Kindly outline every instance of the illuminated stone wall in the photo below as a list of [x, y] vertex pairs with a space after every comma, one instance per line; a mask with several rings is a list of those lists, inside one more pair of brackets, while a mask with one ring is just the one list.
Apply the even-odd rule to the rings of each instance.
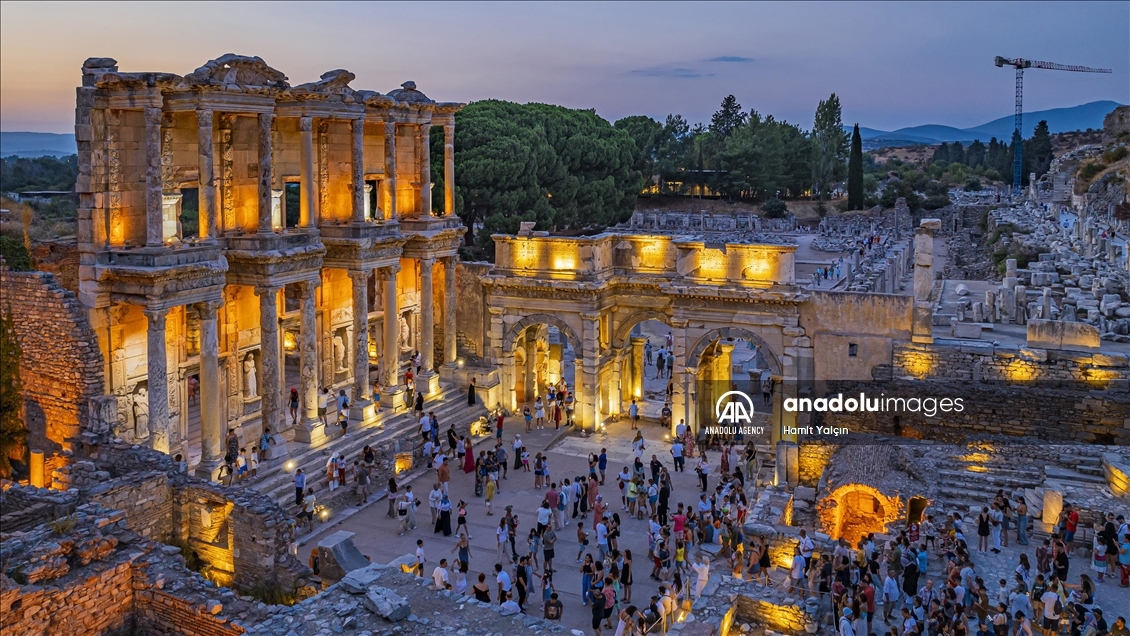
[[43, 450], [50, 456], [52, 452], [71, 449], [90, 420], [89, 400], [103, 393], [103, 357], [98, 346], [98, 340], [74, 292], [63, 289], [51, 274], [40, 272], [11, 272], [5, 268], [0, 274], [0, 286], [3, 290], [0, 307], [12, 316], [16, 337], [22, 348], [20, 371], [24, 409], [23, 417], [29, 432], [28, 447]]
[[939, 441], [960, 441], [986, 435], [1005, 435], [1032, 440], [1071, 441], [1130, 445], [1130, 362], [1125, 354], [1108, 354], [1055, 351], [976, 344], [935, 343], [930, 345], [900, 344], [893, 349], [893, 366], [878, 366], [872, 371], [876, 381], [828, 383], [829, 392], [884, 394], [888, 397], [913, 397], [962, 398], [963, 410], [929, 418], [920, 413], [823, 413], [814, 418], [817, 423], [849, 427], [855, 432], [876, 432], [908, 436], [924, 435]]
[[457, 316], [457, 341], [459, 354], [467, 353], [477, 356], [482, 356], [486, 353], [484, 339], [486, 316], [486, 301], [480, 277], [490, 271], [492, 267], [489, 263], [471, 263], [459, 262], [456, 272]]

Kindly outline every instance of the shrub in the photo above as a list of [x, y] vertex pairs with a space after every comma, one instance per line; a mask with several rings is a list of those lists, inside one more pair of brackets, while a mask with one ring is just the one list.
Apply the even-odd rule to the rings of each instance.
[[286, 589], [282, 585], [276, 578], [271, 578], [273, 579], [257, 581], [250, 589], [246, 590], [246, 594], [255, 598], [255, 599], [268, 605], [282, 605], [291, 606], [297, 601], [295, 591]]
[[967, 192], [973, 192], [982, 190], [982, 186], [979, 178], [975, 177], [970, 177], [966, 182], [963, 189]]
[[22, 241], [16, 239], [9, 236], [0, 236], [0, 254], [3, 258], [7, 267], [14, 271], [31, 271], [33, 268], [30, 254]]
[[766, 218], [784, 218], [787, 211], [787, 204], [779, 199], [775, 198], [767, 201], [761, 205], [761, 209], [764, 211]]
[[1120, 146], [1102, 153], [1102, 161], [1107, 164], [1112, 164], [1126, 157], [1130, 153], [1125, 146]]
[[935, 210], [946, 206], [950, 204], [949, 196], [942, 194], [938, 195], [930, 195], [923, 203], [923, 208], [927, 210]]
[[1106, 169], [1106, 165], [1100, 162], [1088, 162], [1079, 169], [1079, 176], [1082, 181], [1088, 182], [1101, 172]]

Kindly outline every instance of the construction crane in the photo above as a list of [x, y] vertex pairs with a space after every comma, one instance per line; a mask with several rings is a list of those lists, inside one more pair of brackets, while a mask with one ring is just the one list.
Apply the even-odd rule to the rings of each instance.
[[[1029, 68], [1094, 73], [1112, 73], [1111, 69], [1099, 69], [1082, 66], [1067, 65], [1019, 58], [1011, 59], [996, 55], [994, 62], [997, 67], [1002, 67], [1006, 65], [1015, 67], [1015, 130], [1019, 135], [1019, 139], [1023, 141], [1023, 131], [1022, 122], [1023, 114], [1022, 95], [1023, 75], [1024, 69]], [[1022, 178], [1022, 143], [1016, 143], [1014, 151], [1013, 180], [1013, 187], [1014, 193], [1020, 191]]]

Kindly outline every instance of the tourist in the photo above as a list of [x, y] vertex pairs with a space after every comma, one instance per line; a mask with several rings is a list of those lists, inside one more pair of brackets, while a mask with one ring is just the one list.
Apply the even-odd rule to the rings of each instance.
[[541, 397], [539, 395], [535, 400], [534, 407], [536, 423], [536, 428], [540, 430], [544, 429], [545, 419], [545, 408]]
[[475, 599], [479, 602], [489, 604], [491, 603], [490, 588], [486, 581], [486, 573], [480, 573], [477, 578], [477, 582], [472, 587], [472, 592]]
[[452, 589], [449, 574], [447, 568], [447, 559], [442, 559], [433, 571], [432, 576], [433, 583], [438, 590], [448, 590]]
[[631, 421], [631, 427], [633, 430], [638, 429], [638, 426], [640, 418], [639, 407], [637, 404], [635, 399], [633, 397], [629, 410], [629, 417]]
[[366, 505], [369, 492], [370, 474], [367, 466], [361, 465], [359, 461], [355, 460], [353, 465], [354, 469], [356, 487], [356, 491], [358, 498], [359, 505]]
[[467, 402], [469, 406], [474, 406], [476, 403], [476, 397], [475, 392], [476, 388], [475, 383], [475, 379], [472, 377], [469, 384]]
[[308, 488], [304, 498], [300, 503], [301, 509], [298, 513], [296, 519], [297, 525], [301, 526], [304, 519], [308, 524], [309, 532], [313, 532], [314, 514], [316, 506], [316, 498], [314, 494], [313, 488]]
[[416, 514], [416, 509], [420, 504], [412, 490], [412, 485], [405, 486], [404, 498], [408, 504], [408, 519], [412, 530], [417, 529]]
[[443, 492], [440, 482], [433, 483], [433, 487], [428, 496], [428, 501], [431, 514], [431, 524], [435, 524], [438, 517], [439, 509], [439, 505], [443, 497]]
[[710, 468], [709, 462], [704, 448], [703, 448], [699, 462], [695, 469], [695, 471], [699, 479], [701, 491], [705, 493], [707, 491]]
[[493, 516], [493, 502], [497, 489], [495, 480], [490, 477], [489, 472], [486, 479], [484, 496], [487, 508], [487, 516]]
[[288, 400], [289, 404], [289, 411], [292, 422], [292, 426], [297, 425], [299, 401], [299, 396], [297, 388], [291, 386]]
[[302, 506], [306, 487], [306, 476], [302, 468], [297, 468], [294, 479], [295, 495], [295, 506]]
[[989, 540], [991, 533], [991, 521], [988, 507], [983, 507], [977, 518], [978, 551], [983, 552], [987, 551], [989, 547]]
[[327, 418], [328, 406], [332, 398], [328, 387], [323, 387], [318, 396], [318, 415], [321, 420], [324, 427], [328, 427], [328, 422]]
[[544, 571], [548, 572], [552, 571], [552, 563], [555, 556], [555, 544], [557, 540], [557, 536], [554, 528], [549, 526], [540, 538], [543, 554]]
[[[552, 591], [549, 595], [549, 600], [545, 602], [543, 617], [548, 620], [552, 620], [557, 621], [561, 620], [563, 612], [563, 605], [559, 599], [559, 594]], [[547, 581], [546, 589], [552, 589]], [[545, 577], [549, 576], [548, 570]]]
[[1130, 531], [1126, 531], [1121, 534], [1121, 540], [1118, 546], [1118, 562], [1120, 581], [1120, 587], [1130, 587]]
[[451, 526], [451, 504], [450, 500], [446, 494], [443, 494], [439, 503], [438, 510], [439, 515], [434, 527], [433, 534], [442, 532], [445, 537], [452, 535]]

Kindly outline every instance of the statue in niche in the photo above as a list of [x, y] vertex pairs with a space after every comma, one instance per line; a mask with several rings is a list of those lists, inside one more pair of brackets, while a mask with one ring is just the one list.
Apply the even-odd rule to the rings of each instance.
[[346, 370], [346, 346], [340, 333], [333, 336], [333, 345], [335, 364], [336, 371], [342, 371]]
[[149, 416], [148, 393], [146, 387], [139, 387], [135, 393], [132, 406], [134, 418], [134, 440], [140, 440], [149, 438]]
[[254, 398], [258, 396], [257, 389], [257, 374], [254, 353], [248, 353], [243, 362], [245, 385], [245, 398]]
[[399, 341], [401, 353], [406, 353], [412, 350], [410, 340], [409, 326], [405, 317], [402, 314], [399, 318]]

